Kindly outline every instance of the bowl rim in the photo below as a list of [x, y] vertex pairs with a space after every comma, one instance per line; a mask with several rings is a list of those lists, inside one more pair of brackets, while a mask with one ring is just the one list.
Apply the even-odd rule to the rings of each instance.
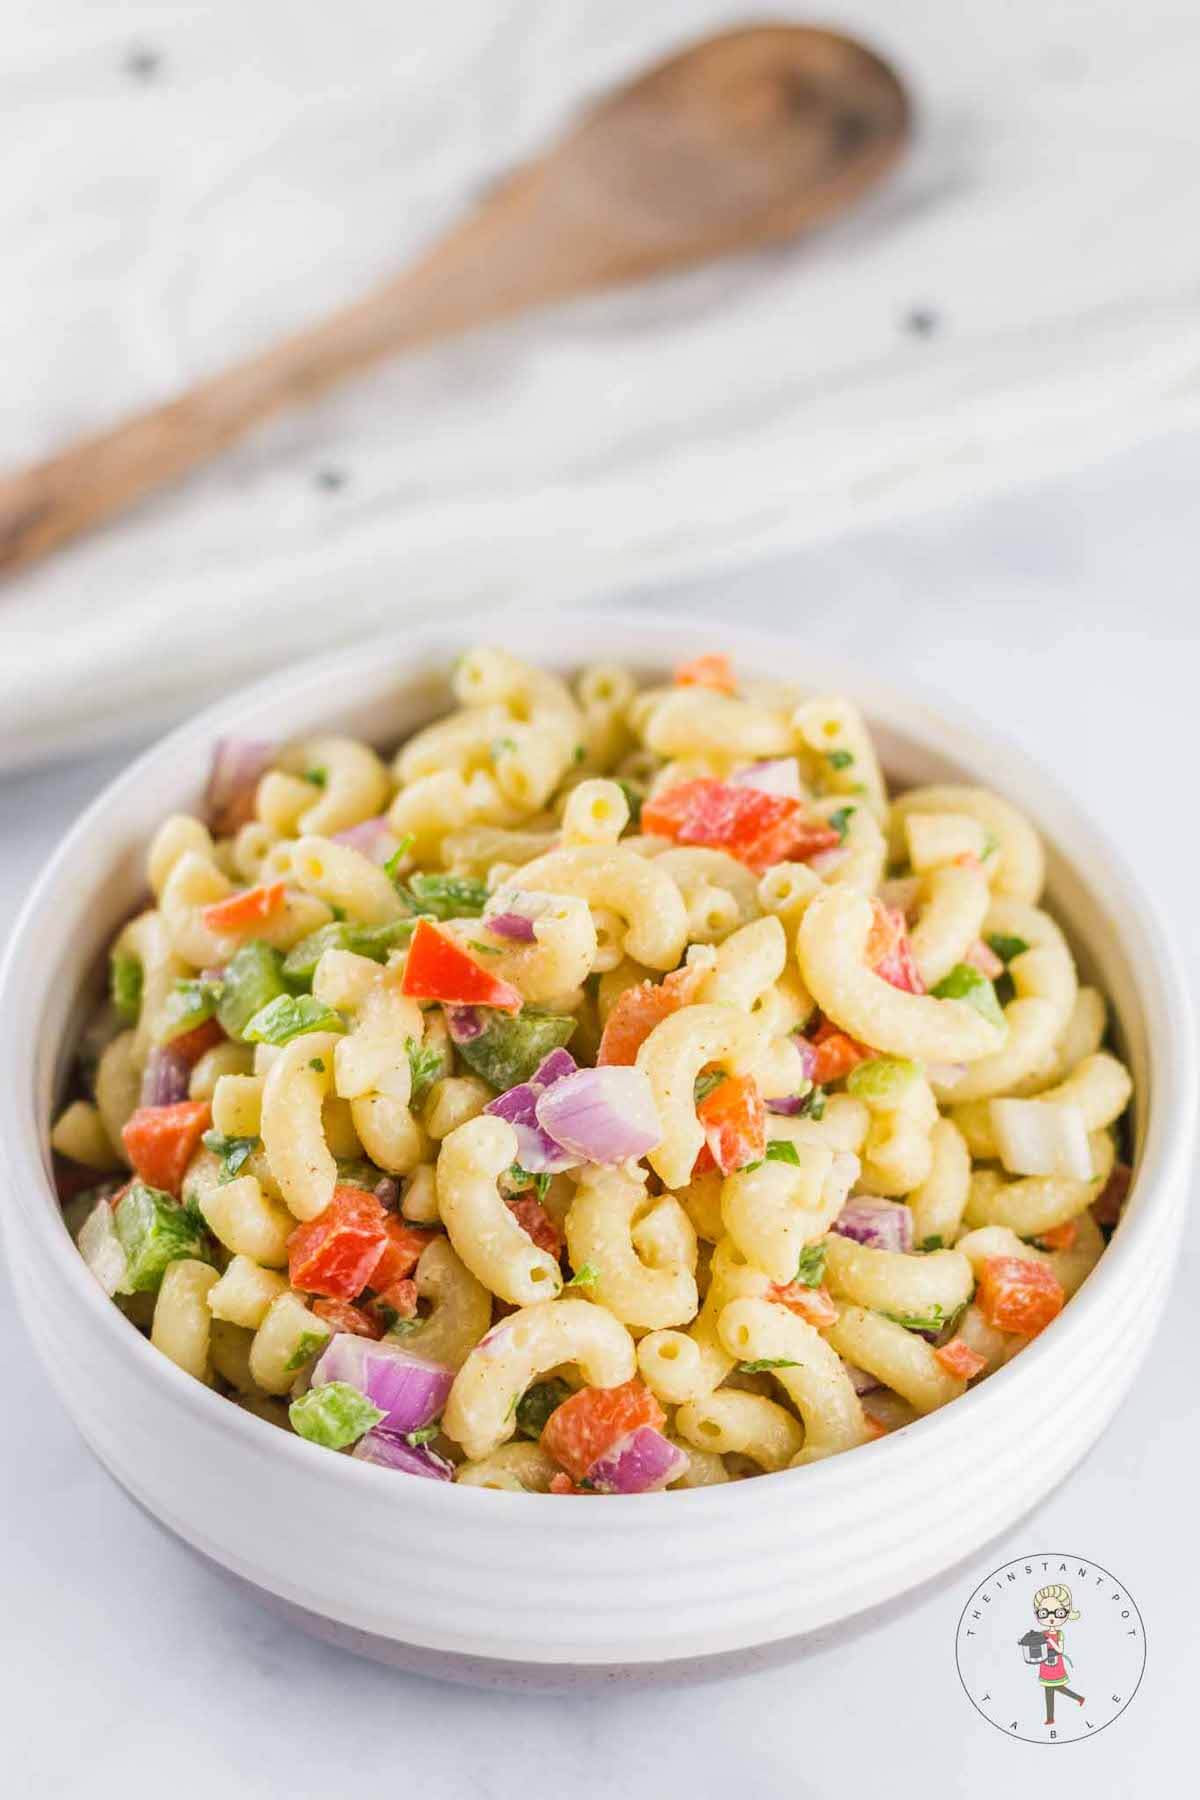
[[[695, 626], [670, 613], [596, 606], [560, 614], [543, 607], [457, 615], [437, 626], [365, 639], [334, 656], [318, 654], [235, 691], [151, 744], [89, 804], [63, 838], [17, 914], [0, 968], [0, 1013], [8, 1022], [0, 1066], [0, 1144], [20, 1215], [55, 1265], [70, 1305], [81, 1305], [138, 1377], [164, 1385], [195, 1417], [261, 1453], [273, 1439], [284, 1468], [346, 1482], [387, 1482], [395, 1503], [443, 1514], [448, 1490], [456, 1507], [516, 1508], [514, 1518], [545, 1519], [533, 1503], [558, 1497], [419, 1481], [396, 1484], [392, 1472], [349, 1456], [330, 1458], [326, 1451], [251, 1414], [179, 1369], [134, 1328], [91, 1276], [62, 1224], [48, 1168], [48, 1127], [38, 1119], [28, 1080], [35, 1058], [21, 1055], [21, 1020], [37, 1028], [46, 1003], [46, 984], [23, 945], [86, 845], [150, 771], [207, 748], [228, 730], [254, 731], [253, 715], [274, 703], [338, 697], [342, 679], [386, 668], [399, 688], [427, 659], [524, 631], [542, 646], [563, 644], [563, 654], [545, 656], [547, 667], [568, 669], [590, 659], [575, 654], [574, 641], [596, 627], [634, 665], [677, 660], [681, 638], [695, 635]], [[966, 708], [919, 682], [893, 687], [840, 658], [822, 656], [799, 672], [805, 688], [841, 687], [872, 717], [970, 768], [977, 782], [981, 765], [996, 770], [996, 791], [1038, 816], [1051, 811], [1064, 829], [1046, 835], [1076, 874], [1081, 851], [1104, 859], [1106, 892], [1120, 897], [1141, 941], [1126, 948], [1139, 969], [1138, 996], [1146, 1021], [1150, 1075], [1145, 1130], [1138, 1146], [1135, 1187], [1142, 1194], [1087, 1280], [1051, 1327], [1020, 1355], [956, 1401], [875, 1443], [872, 1472], [882, 1480], [906, 1458], [935, 1456], [948, 1431], [1008, 1427], [1000, 1414], [1015, 1386], [1034, 1384], [1049, 1355], [1065, 1358], [1090, 1329], [1092, 1318], [1119, 1294], [1126, 1268], [1162, 1224], [1196, 1129], [1196, 1056], [1190, 991], [1171, 935], [1124, 854], [1091, 815], [1020, 743], [990, 726], [981, 728]], [[828, 1508], [866, 1469], [857, 1459], [843, 1456], [750, 1482], [672, 1490], [672, 1503], [718, 1523], [728, 1513], [745, 1516], [747, 1488], [763, 1502], [783, 1496]], [[705, 622], [705, 630], [754, 667], [767, 668], [782, 635], [768, 628]], [[647, 1517], [641, 1508], [608, 1508], [604, 1527], [621, 1535], [641, 1530]]]

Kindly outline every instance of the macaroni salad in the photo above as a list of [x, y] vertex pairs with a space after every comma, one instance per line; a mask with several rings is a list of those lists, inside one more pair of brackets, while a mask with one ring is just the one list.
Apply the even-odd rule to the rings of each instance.
[[1106, 1000], [1079, 980], [1068, 940], [1042, 904], [1043, 849], [1031, 824], [994, 792], [933, 785], [890, 797], [868, 729], [851, 700], [736, 676], [723, 655], [703, 655], [641, 690], [621, 666], [592, 666], [571, 683], [485, 647], [463, 656], [451, 676], [454, 709], [412, 736], [388, 763], [370, 745], [329, 734], [286, 745], [224, 739], [215, 749], [204, 815], [165, 819], [147, 854], [148, 901], [111, 945], [109, 998], [85, 1033], [70, 1096], [51, 1133], [64, 1214], [88, 1268], [136, 1328], [184, 1371], [248, 1410], [319, 1445], [416, 1477], [518, 1491], [625, 1494], [718, 1483], [805, 1465], [893, 1432], [962, 1395], [1049, 1327], [1100, 1257], [1130, 1184], [1121, 1131], [1132, 1082], [1107, 1042]]

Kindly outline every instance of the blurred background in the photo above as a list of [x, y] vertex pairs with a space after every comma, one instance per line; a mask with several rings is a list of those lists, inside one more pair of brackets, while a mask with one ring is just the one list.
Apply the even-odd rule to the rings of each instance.
[[[147, 731], [246, 674], [431, 608], [577, 600], [725, 568], [1070, 470], [1200, 415], [1200, 235], [1195, 228], [1200, 11], [1191, 0], [864, 1], [828, 6], [820, 21], [861, 36], [897, 69], [915, 102], [915, 139], [897, 171], [845, 218], [790, 245], [575, 302], [390, 362], [258, 433], [177, 490], [0, 587], [0, 762], [10, 765], [64, 745]], [[689, 40], [764, 15], [741, 0], [463, 0], [442, 9], [358, 1], [256, 0], [253, 5], [16, 0], [6, 10], [3, 98], [0, 466], [15, 469], [266, 346], [396, 271], [598, 97]]]
[[[862, 36], [901, 73], [916, 106], [910, 154], [854, 212], [804, 240], [657, 283], [585, 299], [391, 363], [256, 434], [189, 482], [0, 587], [0, 927], [78, 810], [162, 723], [293, 657], [438, 612], [512, 604], [574, 604], [609, 597], [678, 614], [682, 654], [719, 647], [728, 617], [777, 630], [801, 679], [808, 647], [955, 700], [1023, 741], [1125, 845], [1194, 969], [1200, 966], [1195, 835], [1180, 819], [1178, 777], [1197, 756], [1196, 484], [1200, 452], [1200, 9], [1193, 0], [828, 0], [819, 21]], [[1193, 1535], [1197, 1453], [1193, 1239], [1173, 1303], [1123, 1415], [1081, 1469], [967, 1575], [912, 1597], [854, 1644], [820, 1640], [802, 1666], [681, 1694], [608, 1693], [569, 1703], [455, 1690], [400, 1677], [297, 1637], [160, 1535], [80, 1449], [5, 1301], [0, 1340], [9, 1393], [0, 1511], [6, 1522], [5, 1621], [14, 1656], [0, 1696], [7, 1769], [19, 1794], [210, 1796], [340, 1795], [349, 1762], [419, 1782], [423, 1796], [578, 1795], [738, 1792], [805, 1800], [857, 1784], [902, 1800], [940, 1792], [996, 1800], [1047, 1774], [1044, 1748], [1003, 1741], [962, 1698], [952, 1662], [953, 1629], [969, 1586], [1008, 1557], [1055, 1545], [1111, 1568], [1138, 1598], [1151, 1646], [1148, 1679], [1117, 1727], [1054, 1762], [1060, 1795], [1175, 1791], [1200, 1658], [1179, 1557]], [[461, 0], [439, 7], [370, 0], [118, 4], [116, 0], [8, 0], [0, 65], [0, 467], [21, 467], [266, 345], [396, 271], [598, 96], [703, 33], [765, 16], [761, 0]]]

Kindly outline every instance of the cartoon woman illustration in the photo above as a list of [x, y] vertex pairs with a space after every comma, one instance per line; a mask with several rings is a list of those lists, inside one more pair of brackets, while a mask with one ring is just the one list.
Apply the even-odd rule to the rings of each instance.
[[1072, 1609], [1072, 1596], [1069, 1588], [1059, 1583], [1040, 1588], [1033, 1597], [1034, 1612], [1041, 1630], [1028, 1632], [1020, 1643], [1029, 1662], [1037, 1665], [1045, 1699], [1047, 1727], [1054, 1725], [1055, 1695], [1060, 1692], [1083, 1706], [1085, 1697], [1066, 1685], [1068, 1659], [1065, 1654], [1063, 1627], [1066, 1621], [1079, 1619], [1079, 1613]]

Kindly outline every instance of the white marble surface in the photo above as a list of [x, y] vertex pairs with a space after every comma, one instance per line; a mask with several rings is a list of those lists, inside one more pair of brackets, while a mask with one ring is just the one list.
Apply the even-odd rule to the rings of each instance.
[[[5, 1453], [0, 1466], [0, 1640], [5, 1650], [0, 1712], [7, 1792], [97, 1800], [201, 1799], [307, 1800], [380, 1789], [446, 1800], [572, 1795], [650, 1800], [687, 1791], [816, 1800], [835, 1792], [926, 1800], [932, 1795], [1004, 1800], [1036, 1781], [1070, 1797], [1184, 1792], [1200, 1663], [1194, 1543], [1197, 1442], [1194, 1301], [1200, 1262], [1193, 1240], [1146, 1367], [1111, 1431], [1065, 1486], [973, 1566], [854, 1643], [818, 1646], [802, 1665], [693, 1690], [562, 1699], [480, 1694], [398, 1676], [297, 1637], [162, 1536], [95, 1466], [46, 1387], [0, 1285], [0, 1358], [5, 1371]], [[698, 637], [716, 645], [729, 610], [786, 631], [800, 660], [807, 641], [930, 685], [1018, 732], [1132, 848], [1195, 970], [1200, 943], [1197, 836], [1186, 809], [1197, 746], [1194, 478], [1200, 435], [1175, 435], [1082, 473], [900, 527], [876, 529], [736, 574], [667, 591], [661, 602], [706, 622]], [[953, 1656], [954, 1623], [975, 1580], [1010, 1556], [1058, 1548], [1104, 1565], [1131, 1589], [1145, 1619], [1150, 1657], [1141, 1693], [1103, 1739], [1055, 1749], [1010, 1742], [977, 1717], [958, 1687]], [[6, 920], [60, 828], [120, 763], [114, 755], [0, 785], [0, 911]]]
[[[392, 365], [259, 435], [195, 482], [6, 589], [0, 681], [0, 766], [75, 735], [113, 734], [291, 652], [364, 628], [433, 606], [556, 600], [726, 564], [1083, 460], [1169, 421], [1200, 417], [1200, 235], [1193, 227], [1200, 158], [1195, 102], [1200, 14], [1193, 0], [925, 0], [835, 0], [815, 12], [877, 44], [905, 74], [919, 106], [915, 150], [896, 179], [855, 216], [813, 239], [647, 289], [595, 298]], [[0, 464], [19, 464], [171, 393], [313, 319], [404, 264], [496, 178], [555, 134], [581, 103], [706, 30], [763, 16], [762, 0], [457, 0], [449, 7], [301, 0], [9, 0], [0, 83], [0, 338], [5, 348]]]

